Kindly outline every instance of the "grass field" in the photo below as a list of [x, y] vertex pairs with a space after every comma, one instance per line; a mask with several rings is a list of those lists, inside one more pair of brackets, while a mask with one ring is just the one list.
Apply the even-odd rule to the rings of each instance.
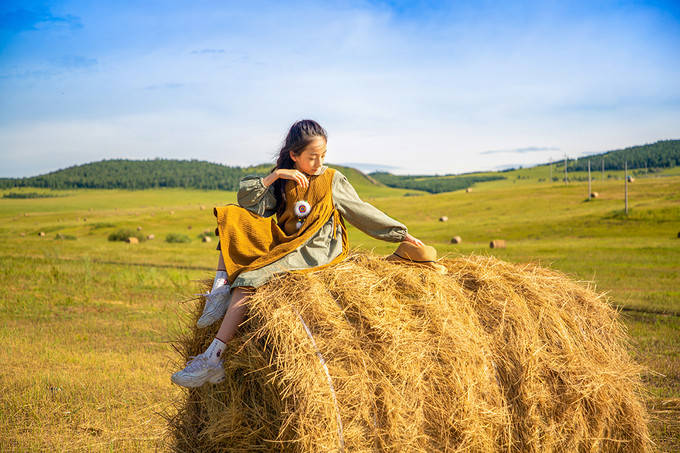
[[[0, 296], [0, 361], [0, 451], [145, 451], [164, 450], [165, 423], [162, 415], [182, 392], [170, 383], [169, 375], [178, 368], [169, 342], [183, 326], [182, 309], [198, 288], [197, 281], [212, 277], [216, 259], [215, 242], [202, 243], [197, 235], [215, 227], [211, 207], [235, 202], [235, 193], [168, 189], [143, 191], [89, 190], [55, 192], [56, 198], [0, 199]], [[587, 183], [556, 184], [541, 180], [545, 167], [505, 173], [508, 179], [475, 185], [471, 193], [460, 192], [406, 197], [408, 191], [372, 186], [351, 176], [361, 196], [408, 226], [411, 233], [437, 248], [439, 255], [491, 254], [513, 262], [536, 262], [561, 270], [607, 294], [611, 303], [622, 308], [621, 316], [631, 335], [631, 354], [646, 366], [647, 402], [652, 417], [651, 430], [660, 451], [680, 450], [680, 237], [680, 173], [676, 170], [637, 179], [629, 185], [630, 213], [623, 214], [623, 182], [619, 173], [592, 184], [601, 197], [587, 202]], [[350, 227], [350, 244], [382, 254], [392, 253], [395, 245], [377, 241]], [[138, 229], [157, 238], [137, 244], [107, 241], [108, 234], [121, 228]], [[187, 244], [169, 244], [163, 240], [168, 233], [184, 233], [193, 239]], [[507, 239], [507, 249], [488, 249], [490, 239]], [[463, 244], [449, 244], [453, 235], [461, 235]], [[441, 215], [449, 216], [449, 222], [437, 222]], [[58, 234], [76, 239], [56, 239]]]

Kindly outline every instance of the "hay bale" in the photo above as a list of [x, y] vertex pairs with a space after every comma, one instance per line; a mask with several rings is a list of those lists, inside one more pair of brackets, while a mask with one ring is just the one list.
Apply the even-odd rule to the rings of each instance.
[[455, 236], [451, 239], [451, 243], [454, 244], [460, 244], [462, 242], [462, 238], [459, 236]]
[[[25, 232], [21, 232], [20, 235], [21, 237], [25, 237], [26, 235], [26, 233]], [[679, 236], [680, 238], [680, 233]]]
[[506, 247], [506, 243], [505, 240], [497, 239], [496, 240], [492, 240], [490, 243], [490, 248], [504, 248]]
[[151, 240], [155, 239], [155, 235], [154, 234], [150, 234], [148, 235], [147, 236], [147, 240]]
[[[625, 348], [627, 337], [616, 312], [602, 296], [560, 273], [533, 265], [517, 265], [482, 256], [439, 260], [449, 271], [447, 276], [428, 269], [419, 270], [369, 254], [352, 252], [345, 262], [307, 274], [286, 274], [259, 288], [249, 301], [249, 317], [224, 352], [226, 381], [184, 391], [175, 411], [166, 414], [176, 451], [479, 451], [490, 452], [597, 451], [650, 451], [639, 366], [632, 362]], [[174, 345], [180, 356], [172, 371], [182, 368], [188, 356], [200, 353], [211, 343], [220, 323], [202, 330], [194, 327], [204, 301], [190, 306], [189, 327]]]
[[630, 174], [627, 178], [629, 183], [630, 181], [631, 183], [635, 181], [635, 178], [632, 176]]
[[448, 221], [448, 217], [446, 216], [441, 216], [439, 219], [440, 222], [446, 222]]
[[128, 237], [125, 242], [129, 243], [130, 244], [139, 244], [139, 239], [135, 237]]
[[203, 236], [202, 238], [202, 242], [207, 243], [212, 241], [211, 237], [207, 236]]
[[137, 231], [141, 231], [142, 229], [142, 227], [141, 226], [137, 226]]
[[192, 228], [191, 224], [190, 226], [189, 224], [187, 227], [188, 230], [191, 230]]
[[170, 215], [174, 215], [175, 214], [174, 210], [171, 210], [170, 213]]
[[599, 193], [595, 192], [592, 192], [591, 194], [591, 198], [597, 198], [599, 197]]
[[204, 205], [200, 205], [200, 210], [206, 210], [206, 206]]
[[472, 188], [471, 187], [467, 187], [469, 188], [466, 188], [466, 193], [468, 193], [472, 192]]
[[46, 233], [41, 231], [42, 232], [40, 232], [37, 234], [41, 237], [45, 237], [46, 235]]

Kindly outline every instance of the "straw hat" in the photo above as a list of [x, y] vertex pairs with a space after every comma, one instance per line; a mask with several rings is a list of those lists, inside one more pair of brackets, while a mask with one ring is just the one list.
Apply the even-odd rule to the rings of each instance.
[[421, 247], [419, 247], [409, 242], [401, 242], [396, 250], [393, 254], [386, 257], [387, 260], [419, 265], [431, 268], [442, 274], [447, 274], [447, 268], [437, 263], [436, 264], [437, 254], [435, 247], [425, 245]]

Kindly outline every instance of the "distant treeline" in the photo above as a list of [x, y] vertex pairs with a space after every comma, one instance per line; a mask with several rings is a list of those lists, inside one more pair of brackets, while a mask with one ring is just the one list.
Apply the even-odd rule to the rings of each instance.
[[398, 188], [421, 190], [431, 193], [437, 193], [454, 191], [467, 188], [478, 182], [482, 182], [503, 179], [506, 177], [499, 175], [490, 175], [486, 176], [478, 175], [444, 176], [393, 175], [387, 172], [375, 172], [368, 175], [376, 180], [388, 186]]
[[213, 190], [224, 190], [233, 191], [238, 189], [240, 179], [247, 174], [259, 174], [266, 175], [273, 166], [244, 167], [233, 167], [197, 160], [171, 160], [167, 159], [137, 160], [115, 159], [117, 160], [107, 160], [71, 167], [35, 177], [19, 178], [0, 178], [0, 188], [21, 187], [35, 187], [55, 189], [93, 188], [114, 189], [141, 189], [174, 187]]
[[[680, 140], [664, 140], [651, 144], [636, 146], [595, 155], [588, 156], [568, 161], [568, 171], [588, 171], [588, 161], [591, 161], [591, 170], [600, 169], [604, 158], [605, 170], [624, 170], [624, 163], [627, 162], [628, 169], [652, 168], [665, 168], [674, 167], [680, 164]], [[559, 162], [557, 166], [564, 166], [563, 162]]]

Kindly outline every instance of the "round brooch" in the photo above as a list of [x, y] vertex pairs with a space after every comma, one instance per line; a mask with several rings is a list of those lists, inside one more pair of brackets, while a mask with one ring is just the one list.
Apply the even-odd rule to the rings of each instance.
[[308, 215], [311, 208], [310, 204], [306, 201], [302, 200], [295, 203], [294, 211], [297, 217], [303, 218], [307, 216]]

